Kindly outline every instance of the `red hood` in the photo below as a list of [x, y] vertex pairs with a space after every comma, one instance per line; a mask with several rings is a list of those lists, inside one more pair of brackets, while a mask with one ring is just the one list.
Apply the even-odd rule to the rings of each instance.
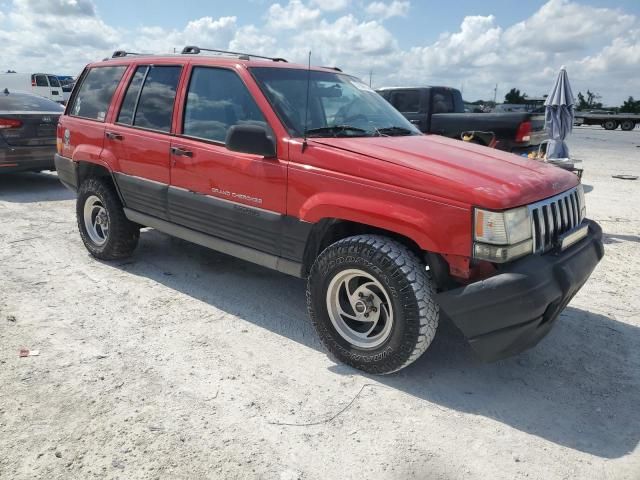
[[312, 142], [373, 158], [419, 172], [420, 176], [413, 175], [412, 185], [399, 185], [418, 191], [488, 208], [502, 209], [528, 204], [560, 193], [578, 185], [578, 180], [575, 175], [556, 167], [509, 153], [435, 135], [414, 136], [337, 138], [314, 138]]

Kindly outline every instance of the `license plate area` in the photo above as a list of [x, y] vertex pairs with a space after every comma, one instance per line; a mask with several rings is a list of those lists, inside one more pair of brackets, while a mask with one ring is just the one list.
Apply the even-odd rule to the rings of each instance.
[[584, 225], [575, 229], [560, 236], [558, 240], [559, 246], [560, 251], [563, 251], [583, 239], [587, 237], [588, 233], [588, 225]]

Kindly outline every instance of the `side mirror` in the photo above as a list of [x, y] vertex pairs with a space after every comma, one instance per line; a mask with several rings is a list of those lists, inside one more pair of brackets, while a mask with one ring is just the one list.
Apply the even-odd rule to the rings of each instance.
[[274, 140], [268, 133], [266, 128], [260, 125], [244, 124], [239, 124], [229, 128], [225, 140], [226, 148], [233, 151], [244, 153], [260, 155], [266, 157], [276, 157], [276, 148]]

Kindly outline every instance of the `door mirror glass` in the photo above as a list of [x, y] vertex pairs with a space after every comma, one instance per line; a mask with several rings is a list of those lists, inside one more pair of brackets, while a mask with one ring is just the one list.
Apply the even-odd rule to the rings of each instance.
[[267, 130], [264, 126], [252, 124], [239, 124], [230, 127], [227, 132], [225, 142], [227, 149], [237, 152], [260, 155], [266, 157], [276, 157], [276, 152], [275, 143], [272, 137], [268, 134]]

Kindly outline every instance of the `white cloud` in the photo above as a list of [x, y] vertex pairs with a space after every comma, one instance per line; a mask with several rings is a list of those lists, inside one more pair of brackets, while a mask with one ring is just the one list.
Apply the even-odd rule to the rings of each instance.
[[403, 1], [395, 0], [390, 3], [386, 3], [378, 1], [370, 3], [366, 8], [366, 11], [370, 16], [382, 19], [386, 19], [397, 16], [406, 16], [410, 8], [410, 1]]
[[319, 9], [312, 9], [307, 7], [299, 0], [290, 0], [288, 4], [284, 7], [277, 3], [270, 6], [268, 10], [267, 21], [268, 26], [274, 29], [297, 29], [320, 18], [321, 12]]
[[574, 0], [549, 0], [528, 18], [512, 25], [499, 24], [493, 15], [465, 16], [456, 30], [442, 33], [435, 41], [404, 45], [383, 20], [391, 16], [406, 15], [410, 3], [401, 1], [283, 0], [270, 6], [254, 6], [262, 9], [263, 24], [250, 24], [236, 16], [195, 18], [183, 25], [167, 28], [142, 23], [140, 27], [129, 29], [105, 23], [92, 0], [14, 0], [0, 12], [0, 44], [5, 47], [0, 58], [0, 70], [41, 71], [75, 74], [87, 63], [109, 56], [115, 49], [150, 52], [169, 52], [188, 44], [283, 57], [306, 64], [308, 51], [312, 51], [312, 64], [338, 66], [347, 72], [366, 78], [372, 70], [374, 85], [438, 84], [464, 88], [465, 99], [493, 98], [493, 89], [498, 82], [498, 99], [514, 86], [534, 97], [548, 92], [560, 65], [566, 65], [575, 92], [588, 88], [601, 94], [605, 103], [617, 105], [629, 95], [639, 96], [640, 20], [618, 9], [593, 7]]
[[313, 0], [310, 2], [322, 10], [327, 11], [333, 12], [343, 10], [348, 7], [352, 0]]
[[507, 29], [504, 36], [504, 41], [507, 48], [545, 51], [552, 53], [561, 53], [581, 50], [588, 44], [600, 39], [625, 33], [635, 21], [634, 17], [609, 8], [596, 8], [567, 0], [550, 0], [528, 19], [518, 23]]

